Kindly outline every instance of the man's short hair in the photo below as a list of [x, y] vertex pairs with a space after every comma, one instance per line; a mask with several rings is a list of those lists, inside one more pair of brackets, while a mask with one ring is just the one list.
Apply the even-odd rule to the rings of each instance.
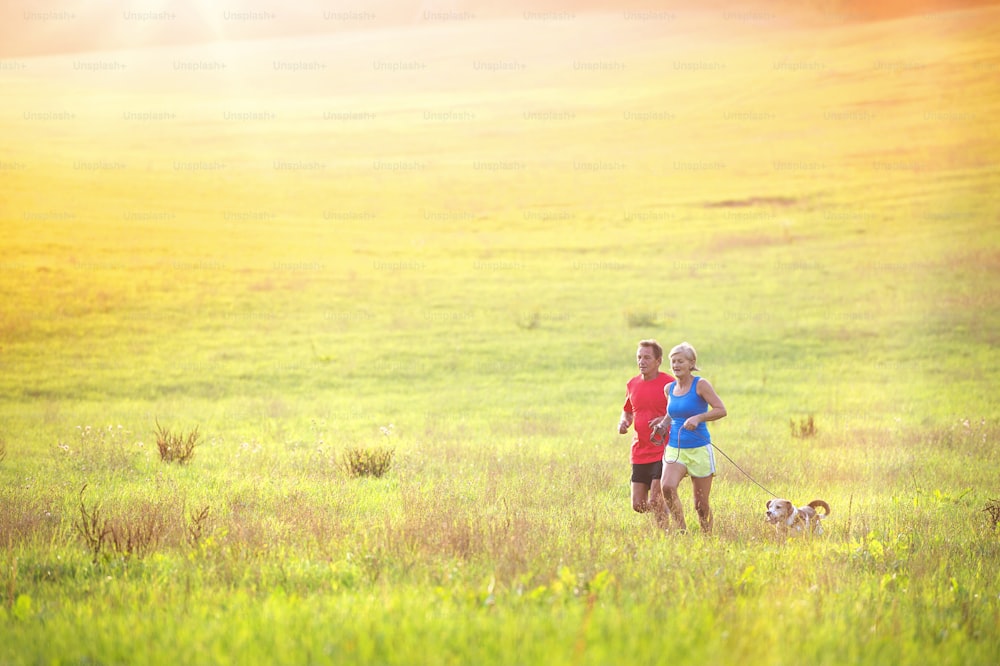
[[638, 342], [639, 347], [649, 347], [653, 349], [655, 359], [662, 359], [663, 353], [663, 348], [656, 340], [652, 339], [645, 339]]

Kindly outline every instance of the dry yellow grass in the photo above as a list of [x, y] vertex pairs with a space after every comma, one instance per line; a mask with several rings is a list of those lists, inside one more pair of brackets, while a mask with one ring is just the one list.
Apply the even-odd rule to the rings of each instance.
[[[0, 399], [4, 602], [0, 608], [0, 662], [120, 661], [149, 650], [149, 662], [281, 660], [308, 663], [618, 663], [624, 654], [643, 661], [727, 663], [987, 663], [996, 653], [996, 538], [980, 505], [994, 493], [998, 301], [995, 155], [1000, 12], [992, 8], [865, 22], [859, 4], [840, 3], [808, 19], [787, 5], [719, 4], [699, 9], [635, 3], [634, 10], [668, 12], [638, 20], [619, 8], [593, 13], [573, 4], [544, 6], [573, 16], [528, 17], [517, 4], [502, 18], [488, 4], [448, 5], [484, 13], [473, 20], [402, 22], [389, 14], [377, 30], [268, 36], [254, 40], [3, 57], [0, 84], [12, 103], [0, 108]], [[627, 505], [627, 442], [611, 432], [637, 338], [694, 341], [731, 413], [712, 434], [755, 480], [798, 501], [821, 496], [835, 507], [825, 539], [783, 544], [761, 522], [763, 492], [723, 460], [715, 495], [717, 532], [666, 538]], [[156, 421], [204, 434], [191, 465], [163, 465], [151, 445]], [[119, 534], [151, 544], [135, 557], [96, 548], [74, 524], [99, 508]], [[336, 465], [340, 452], [380, 443], [397, 452], [383, 479], [349, 478]], [[792, 438], [788, 422], [814, 424], [814, 436]], [[176, 25], [145, 25], [165, 40]], [[637, 626], [673, 637], [665, 645]], [[805, 563], [789, 581], [787, 560]]]

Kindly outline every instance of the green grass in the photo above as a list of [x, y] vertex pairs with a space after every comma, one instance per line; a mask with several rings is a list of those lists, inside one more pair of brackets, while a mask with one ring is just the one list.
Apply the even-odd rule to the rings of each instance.
[[[737, 25], [710, 17], [697, 28], [706, 40], [640, 38], [645, 26], [630, 25], [599, 51], [585, 51], [583, 36], [607, 21], [582, 15], [564, 28], [490, 22], [438, 28], [453, 39], [427, 73], [380, 77], [344, 66], [328, 99], [316, 97], [313, 80], [272, 73], [254, 44], [227, 47], [243, 78], [142, 76], [154, 53], [123, 52], [138, 75], [70, 77], [72, 55], [1, 73], [18, 103], [0, 113], [0, 151], [27, 166], [6, 169], [0, 201], [0, 443], [0, 663], [524, 663], [993, 664], [1000, 649], [1000, 536], [984, 506], [1000, 496], [996, 348], [1000, 327], [995, 118], [998, 13], [983, 11], [824, 28]], [[692, 343], [730, 415], [711, 426], [714, 440], [754, 481], [723, 457], [713, 493], [716, 533], [663, 534], [628, 505], [628, 439], [614, 433], [637, 340]], [[826, 499], [834, 509], [822, 538], [784, 542], [762, 521], [766, 490], [797, 500]], [[90, 549], [81, 532], [86, 514], [121, 529], [148, 527], [143, 550]], [[489, 36], [518, 36], [524, 73], [471, 71]], [[379, 480], [346, 474], [343, 454], [357, 447], [394, 449], [391, 471]], [[159, 460], [156, 426], [201, 434], [194, 458], [183, 466]], [[417, 29], [392, 34], [393, 49], [433, 54], [441, 35]], [[177, 121], [122, 127], [121, 110], [171, 110]], [[220, 119], [230, 109], [271, 109], [280, 119], [251, 125]], [[350, 126], [318, 120], [330, 108], [372, 112], [375, 119]], [[28, 121], [21, 113], [69, 106], [77, 123]], [[573, 57], [624, 62], [624, 69], [594, 73], [571, 69]], [[321, 173], [274, 170], [274, 160], [324, 160]], [[472, 109], [472, 122], [430, 123], [422, 113]], [[120, 170], [74, 168], [94, 155], [95, 141]], [[416, 160], [427, 168], [385, 172], [371, 161]], [[173, 163], [216, 160], [226, 168], [191, 173]], [[625, 121], [632, 111], [668, 111], [674, 120]], [[789, 425], [813, 417], [816, 436], [794, 438]], [[355, 46], [389, 58], [377, 33]], [[722, 70], [686, 71], [673, 62], [724, 63]], [[307, 42], [335, 63], [339, 43]], [[295, 40], [275, 40], [272, 53], [295, 53]], [[575, 113], [570, 120], [539, 120], [535, 112]], [[690, 486], [681, 495], [693, 525]]]

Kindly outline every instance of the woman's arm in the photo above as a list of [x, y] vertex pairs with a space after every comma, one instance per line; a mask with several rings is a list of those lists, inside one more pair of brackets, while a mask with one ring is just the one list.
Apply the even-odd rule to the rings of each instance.
[[717, 420], [727, 416], [727, 411], [723, 403], [710, 383], [703, 378], [698, 383], [696, 388], [697, 394], [705, 400], [709, 405], [711, 409], [702, 414], [695, 415], [686, 420], [684, 427], [689, 430], [694, 430], [699, 423]]

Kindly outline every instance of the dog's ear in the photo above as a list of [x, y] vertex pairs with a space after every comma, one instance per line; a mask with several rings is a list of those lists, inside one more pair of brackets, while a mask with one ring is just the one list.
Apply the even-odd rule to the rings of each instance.
[[766, 503], [766, 509], [770, 510], [774, 501], [775, 500], [768, 500]]

